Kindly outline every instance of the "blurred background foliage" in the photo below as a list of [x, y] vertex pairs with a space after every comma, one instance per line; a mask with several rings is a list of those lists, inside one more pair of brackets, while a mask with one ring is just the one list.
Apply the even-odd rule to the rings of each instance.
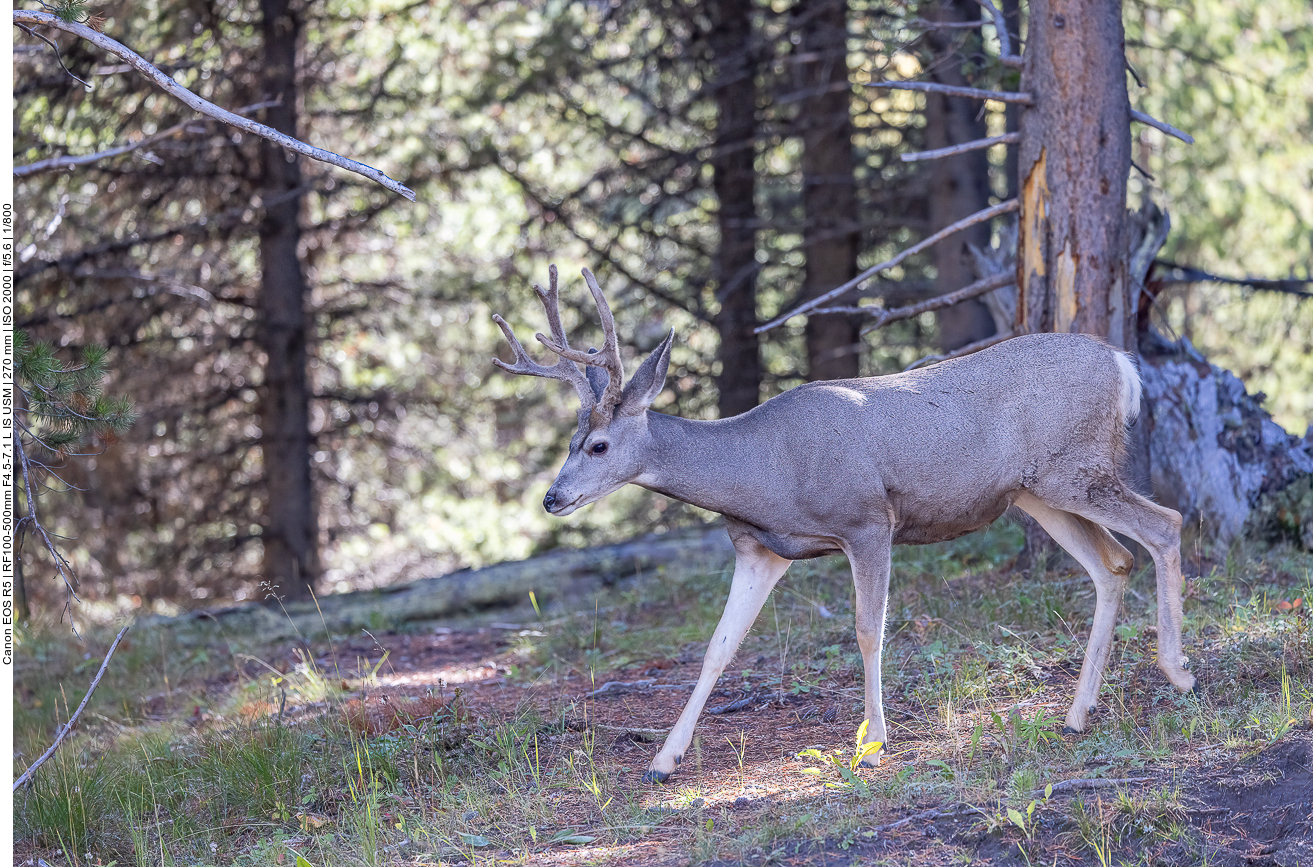
[[[577, 344], [600, 338], [578, 268], [594, 268], [613, 305], [628, 369], [674, 327], [672, 379], [656, 408], [699, 418], [717, 414], [718, 208], [710, 164], [716, 136], [716, 4], [677, 0], [491, 2], [304, 0], [297, 80], [302, 139], [376, 166], [418, 191], [414, 205], [359, 177], [303, 161], [301, 256], [309, 284], [312, 459], [324, 592], [369, 587], [703, 520], [690, 508], [631, 487], [567, 520], [549, 519], [539, 506], [575, 424], [574, 394], [549, 382], [500, 374], [488, 360], [505, 349], [489, 316], [499, 311], [522, 336], [545, 328], [530, 286], [559, 264], [566, 326]], [[15, 47], [16, 166], [57, 155], [90, 153], [170, 131], [129, 153], [69, 170], [19, 178], [19, 326], [73, 353], [90, 344], [105, 345], [112, 393], [131, 396], [140, 419], [115, 445], [65, 468], [72, 489], [44, 501], [83, 580], [83, 595], [109, 607], [194, 606], [259, 597], [264, 485], [258, 407], [264, 361], [257, 342], [261, 201], [256, 142], [184, 108], [87, 43], [60, 38], [63, 61], [89, 88], [64, 73], [48, 47], [24, 36]], [[1195, 135], [1192, 148], [1137, 125], [1136, 162], [1155, 179], [1134, 181], [1131, 196], [1152, 195], [1173, 217], [1168, 258], [1219, 274], [1308, 278], [1313, 245], [1313, 10], [1301, 0], [1157, 0], [1126, 5], [1128, 54], [1145, 87], [1132, 87], [1132, 104]], [[926, 170], [897, 156], [925, 145], [924, 99], [915, 93], [866, 90], [865, 81], [916, 75], [931, 59], [915, 6], [851, 0], [847, 27], [860, 268], [928, 234]], [[799, 298], [804, 269], [800, 131], [811, 95], [797, 78], [805, 2], [755, 0], [741, 45], [756, 81], [755, 205], [756, 315], [768, 318]], [[1266, 395], [1278, 421], [1299, 434], [1313, 421], [1313, 306], [1294, 296], [1208, 283], [1178, 285], [1159, 298], [1163, 320]], [[259, 5], [250, 1], [116, 0], [94, 6], [104, 30], [220, 106], [261, 108]], [[929, 315], [865, 336], [861, 372], [889, 373], [936, 349], [936, 321]], [[804, 380], [802, 327], [771, 332], [762, 348], [762, 399]], [[925, 297], [935, 272], [925, 257], [888, 274], [871, 290], [892, 302]], [[36, 551], [29, 551], [29, 593], [37, 598], [56, 592]], [[979, 49], [967, 58], [983, 84], [1006, 74]], [[1002, 147], [990, 152], [991, 190], [1006, 194]], [[987, 105], [990, 133], [1004, 128], [1002, 107]]]

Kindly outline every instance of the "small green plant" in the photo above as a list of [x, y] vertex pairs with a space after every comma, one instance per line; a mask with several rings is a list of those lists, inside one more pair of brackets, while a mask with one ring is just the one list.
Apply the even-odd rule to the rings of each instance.
[[[869, 795], [870, 791], [868, 785], [856, 775], [858, 768], [866, 757], [883, 749], [884, 743], [877, 741], [864, 743], [870, 720], [864, 720], [858, 729], [853, 750], [850, 755], [845, 756], [841, 749], [826, 753], [814, 748], [803, 750], [796, 755], [800, 758], [811, 758], [838, 771], [840, 781], [826, 781], [827, 788], [855, 791], [864, 796]], [[817, 776], [824, 774], [822, 768], [810, 767], [803, 769], [802, 773]]]
[[990, 823], [991, 828], [1014, 826], [1024, 835], [1024, 843], [1019, 843], [1018, 848], [1026, 862], [1031, 864], [1031, 854], [1034, 847], [1037, 828], [1036, 810], [1051, 798], [1053, 787], [1051, 783], [1046, 786], [1043, 799], [1032, 799], [1023, 811], [1013, 807], [1006, 807], [1004, 812], [993, 817]]

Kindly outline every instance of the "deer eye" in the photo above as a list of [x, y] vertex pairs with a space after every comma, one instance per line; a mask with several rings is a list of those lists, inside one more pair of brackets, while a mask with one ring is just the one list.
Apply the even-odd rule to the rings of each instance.
[[608, 448], [608, 442], [598, 442], [592, 445], [590, 450], [593, 455], [600, 455], [605, 454]]

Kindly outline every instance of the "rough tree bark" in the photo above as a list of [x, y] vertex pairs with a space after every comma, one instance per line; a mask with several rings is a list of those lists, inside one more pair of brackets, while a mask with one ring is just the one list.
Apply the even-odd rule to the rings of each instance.
[[[856, 276], [859, 238], [848, 67], [848, 0], [803, 0], [794, 7], [794, 23], [800, 38], [797, 46], [799, 89], [807, 95], [800, 106], [796, 123], [803, 142], [802, 169], [802, 194], [805, 216], [803, 235], [805, 262], [803, 297], [809, 300]], [[805, 329], [808, 379], [814, 380], [849, 378], [860, 376], [860, 320], [856, 317], [839, 314], [809, 317]]]
[[1131, 156], [1121, 3], [1116, 1], [1032, 0], [1021, 89], [1033, 96], [1020, 121], [1019, 171], [1021, 207], [1016, 266], [1018, 279], [1017, 320], [1020, 331], [1084, 332], [1102, 336], [1112, 344], [1138, 352], [1144, 389], [1140, 421], [1133, 427], [1128, 459], [1131, 484], [1180, 512], [1187, 526], [1199, 526], [1208, 540], [1227, 544], [1244, 532], [1283, 537], [1313, 549], [1313, 436], [1301, 440], [1280, 429], [1235, 376], [1211, 365], [1185, 341], [1166, 342], [1148, 327], [1148, 292], [1141, 292], [1167, 231], [1166, 218], [1148, 204], [1135, 216], [1126, 211], [1126, 190]]
[[[261, 142], [261, 185], [264, 213], [259, 228], [261, 274], [259, 343], [266, 357], [261, 410], [261, 447], [266, 489], [263, 568], [264, 579], [279, 595], [295, 599], [308, 598], [318, 574], [318, 533], [310, 470], [311, 449], [307, 368], [308, 321], [305, 307], [309, 288], [299, 255], [302, 182], [298, 158], [273, 143]], [[264, 49], [263, 83], [267, 97], [280, 102], [267, 110], [268, 125], [290, 136], [297, 136], [296, 58], [301, 26], [299, 15], [288, 0], [261, 0]]]
[[717, 71], [713, 91], [718, 113], [712, 162], [718, 206], [719, 247], [715, 263], [716, 295], [720, 306], [712, 321], [719, 334], [718, 410], [722, 417], [738, 414], [758, 405], [761, 381], [756, 303], [757, 264], [756, 260], [755, 145], [757, 131], [755, 55], [752, 44], [752, 0], [718, 0], [708, 4], [713, 26], [708, 38]]
[[[929, 227], [932, 232], [988, 207], [990, 194], [987, 151], [982, 149], [929, 162]], [[979, 101], [935, 93], [926, 94], [926, 149], [936, 149], [984, 138], [988, 133]], [[970, 86], [963, 68], [980, 54], [981, 39], [979, 30], [933, 29], [927, 31], [927, 45], [933, 53], [926, 79], [951, 86]], [[936, 276], [933, 295], [942, 295], [959, 289], [975, 280], [968, 244], [984, 250], [990, 243], [990, 225], [982, 222], [933, 247]], [[951, 351], [995, 334], [995, 325], [983, 301], [974, 299], [937, 312], [940, 349]], [[930, 22], [980, 22], [981, 7], [976, 0], [932, 0], [921, 7], [921, 16]]]
[[1134, 348], [1134, 320], [1127, 278], [1126, 195], [1130, 158], [1130, 109], [1126, 83], [1124, 39], [1120, 1], [1032, 0], [1021, 88], [1034, 99], [1020, 119], [1019, 168], [1022, 206], [1017, 255], [1018, 323], [1021, 332], [1082, 332], [1101, 336], [1117, 347]]

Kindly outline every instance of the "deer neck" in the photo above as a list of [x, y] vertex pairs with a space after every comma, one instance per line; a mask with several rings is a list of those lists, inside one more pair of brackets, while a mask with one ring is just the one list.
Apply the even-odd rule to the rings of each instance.
[[752, 439], [743, 422], [743, 416], [711, 421], [690, 420], [649, 411], [647, 415], [649, 435], [644, 473], [634, 482], [640, 486], [704, 509], [733, 516], [761, 472], [753, 463]]

